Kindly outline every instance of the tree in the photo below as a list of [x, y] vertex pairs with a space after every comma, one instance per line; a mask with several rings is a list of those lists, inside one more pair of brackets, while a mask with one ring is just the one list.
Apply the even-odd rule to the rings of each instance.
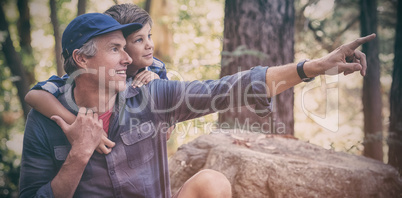
[[[221, 77], [235, 73], [239, 70], [245, 70], [257, 65], [264, 65], [271, 66], [282, 65], [293, 61], [294, 57], [294, 4], [293, 0], [282, 1], [278, 0], [250, 1], [231, 0], [225, 0], [225, 7], [224, 30], [224, 38], [222, 60]], [[265, 132], [293, 134], [294, 130], [293, 107], [294, 98], [293, 88], [284, 92], [273, 98], [273, 113], [269, 116], [262, 118], [250, 111], [245, 107], [233, 109], [219, 114], [219, 123], [227, 123], [233, 126], [237, 124], [244, 128], [247, 124], [260, 123], [262, 128]]]
[[85, 0], [78, 0], [77, 9], [77, 16], [79, 16], [86, 13], [86, 5], [87, 1]]
[[152, 32], [153, 34], [152, 38], [155, 45], [154, 52], [154, 56], [160, 59], [165, 62], [170, 62], [173, 54], [173, 36], [170, 30], [168, 21], [164, 20], [171, 14], [172, 9], [171, 4], [168, 0], [156, 0], [152, 1], [148, 0], [146, 2], [145, 9], [149, 9], [149, 11], [147, 10], [153, 20]]
[[18, 0], [17, 5], [19, 12], [20, 16], [18, 20], [18, 31], [20, 39], [20, 45], [21, 47], [26, 49], [26, 51], [32, 51], [31, 42], [31, 37], [30, 33], [31, 33], [30, 17], [30, 13], [27, 0]]
[[29, 111], [30, 111], [30, 107], [24, 102], [24, 98], [29, 89], [30, 84], [27, 77], [26, 73], [27, 73], [25, 69], [21, 60], [20, 54], [17, 53], [10, 35], [9, 25], [6, 19], [2, 3], [0, 3], [0, 32], [4, 35], [5, 39], [2, 43], [2, 50], [4, 54], [6, 61], [7, 65], [9, 68], [12, 74], [15, 78], [14, 83], [17, 88], [18, 92], [18, 96], [24, 113], [24, 117], [26, 118]]
[[53, 26], [53, 30], [55, 42], [55, 53], [57, 70], [57, 74], [58, 76], [62, 76], [64, 73], [63, 64], [61, 54], [62, 52], [61, 39], [59, 27], [59, 23], [57, 15], [57, 9], [56, 2], [55, 0], [51, 0], [49, 1], [50, 11], [51, 11], [50, 14], [51, 22]]
[[151, 6], [152, 2], [152, 0], [146, 0], [145, 3], [144, 10], [149, 13], [150, 13]]
[[28, 83], [31, 84], [36, 81], [35, 80], [34, 71], [34, 67], [36, 66], [36, 62], [34, 57], [33, 56], [33, 51], [31, 45], [31, 31], [30, 14], [30, 10], [28, 4], [28, 0], [18, 0], [17, 3], [17, 7], [19, 12], [19, 16], [17, 26], [19, 37], [19, 44], [21, 48], [20, 52], [21, 58], [22, 58], [25, 71]]
[[395, 42], [394, 61], [394, 65], [392, 77], [392, 82], [390, 94], [390, 114], [389, 137], [388, 141], [389, 147], [389, 159], [388, 163], [393, 166], [397, 168], [400, 174], [402, 174], [402, 110], [402, 52], [402, 46], [399, 45], [402, 43], [402, 2], [398, 0], [397, 5], [397, 16], [396, 35]]
[[[366, 55], [367, 59], [367, 70], [365, 78], [364, 76], [363, 89], [363, 98], [364, 126], [365, 139], [364, 144], [364, 155], [381, 161], [383, 157], [382, 146], [382, 106], [380, 86], [380, 72], [379, 49], [379, 42], [378, 37], [376, 39], [363, 45], [363, 51]], [[361, 35], [365, 36], [372, 33], [377, 33], [377, 5], [376, 1], [368, 0], [361, 0]]]

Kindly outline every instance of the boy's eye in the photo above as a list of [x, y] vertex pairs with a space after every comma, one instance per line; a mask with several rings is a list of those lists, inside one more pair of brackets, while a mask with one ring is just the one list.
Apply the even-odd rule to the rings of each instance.
[[142, 42], [143, 39], [141, 38], [136, 40], [134, 41], [136, 42]]
[[149, 33], [148, 38], [151, 38], [152, 34], [150, 34]]

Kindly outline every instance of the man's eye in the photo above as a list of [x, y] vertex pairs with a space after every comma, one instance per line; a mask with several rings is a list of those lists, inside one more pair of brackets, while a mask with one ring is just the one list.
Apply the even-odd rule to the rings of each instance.
[[112, 50], [113, 52], [117, 52], [119, 50], [115, 47], [113, 47]]

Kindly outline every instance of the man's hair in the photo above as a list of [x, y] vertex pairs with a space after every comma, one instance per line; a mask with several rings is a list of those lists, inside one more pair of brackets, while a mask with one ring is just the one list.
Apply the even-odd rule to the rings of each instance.
[[150, 24], [148, 25], [152, 26], [152, 20], [149, 14], [144, 10], [136, 5], [128, 3], [126, 4], [114, 5], [103, 13], [112, 17], [121, 24], [138, 23], [142, 24], [143, 25]]
[[[97, 51], [97, 38], [95, 37], [86, 42], [82, 47], [78, 49], [77, 54], [80, 55], [84, 55], [88, 57], [94, 57]], [[78, 65], [76, 63], [73, 58], [73, 54], [66, 59], [64, 61], [64, 69], [67, 74], [70, 75], [74, 72], [79, 69]]]

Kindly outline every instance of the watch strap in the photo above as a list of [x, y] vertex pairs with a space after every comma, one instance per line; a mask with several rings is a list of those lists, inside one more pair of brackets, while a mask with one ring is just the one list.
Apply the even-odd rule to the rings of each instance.
[[308, 78], [304, 71], [304, 63], [310, 60], [307, 59], [305, 60], [304, 60], [298, 63], [297, 66], [297, 72], [299, 76], [303, 82], [309, 82], [315, 79], [313, 78], [315, 77], [309, 78]]

